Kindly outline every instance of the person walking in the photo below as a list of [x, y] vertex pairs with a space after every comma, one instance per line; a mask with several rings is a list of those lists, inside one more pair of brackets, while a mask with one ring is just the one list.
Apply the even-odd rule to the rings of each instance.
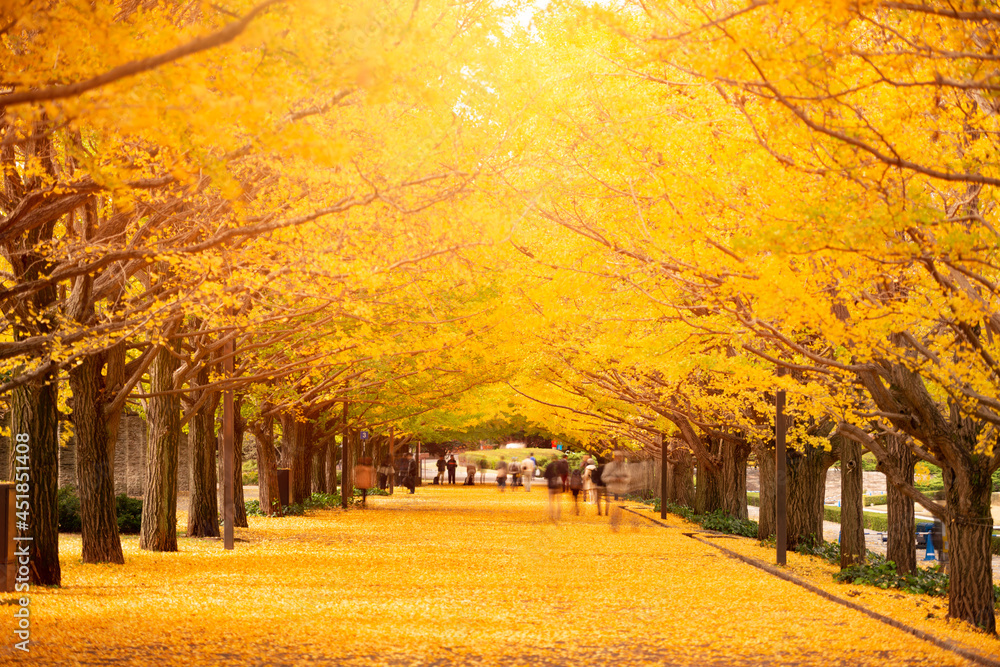
[[508, 471], [508, 466], [503, 457], [500, 457], [496, 469], [496, 480], [500, 492], [504, 492], [506, 486], [506, 482]]
[[354, 475], [354, 487], [361, 490], [362, 499], [361, 506], [366, 508], [366, 497], [369, 489], [373, 488], [375, 473], [371, 457], [361, 457], [360, 463], [355, 466]]
[[437, 476], [434, 483], [443, 485], [445, 480], [446, 462], [444, 455], [442, 454], [437, 461], [436, 465], [438, 472]]
[[593, 471], [597, 468], [589, 457], [585, 457], [586, 464], [583, 469], [583, 496], [584, 502], [595, 503], [594, 494], [594, 485], [592, 479]]
[[512, 492], [517, 485], [520, 479], [520, 463], [516, 459], [512, 459], [508, 467], [508, 471], [510, 479], [510, 485]]
[[475, 485], [476, 466], [470, 459], [466, 464], [466, 468], [467, 476], [464, 485]]
[[409, 490], [411, 494], [415, 494], [415, 486], [416, 486], [419, 473], [419, 469], [417, 461], [413, 458], [411, 454], [407, 453], [405, 457], [407, 461], [407, 468], [406, 481], [405, 485]]
[[602, 478], [605, 467], [605, 464], [598, 464], [591, 473], [591, 481], [594, 486], [594, 502], [596, 503], [598, 516], [602, 515], [601, 505], [602, 497], [605, 502], [605, 514], [609, 511], [609, 506], [606, 493], [606, 488]]
[[456, 471], [458, 464], [454, 456], [452, 454], [447, 462], [447, 467], [448, 483], [452, 485], [456, 484]]
[[[613, 495], [616, 501], [628, 492], [630, 484], [630, 475], [622, 452], [616, 451], [613, 455], [613, 459], [605, 468], [602, 474], [602, 478], [607, 488], [607, 494]], [[617, 531], [621, 519], [622, 511], [617, 504], [611, 509], [610, 520], [612, 531]]]
[[388, 463], [388, 461], [382, 460], [377, 470], [377, 483], [379, 488], [384, 490], [388, 488], [389, 476], [393, 474], [393, 469]]
[[568, 458], [568, 454], [564, 454], [562, 459], [557, 460], [558, 466], [558, 470], [562, 483], [562, 489], [564, 493], [569, 490], [569, 480], [570, 468]]
[[408, 474], [409, 466], [409, 459], [410, 453], [405, 453], [397, 459], [395, 464], [396, 470], [396, 486], [402, 487], [406, 485], [406, 475]]
[[569, 477], [569, 488], [573, 496], [575, 514], [579, 515], [579, 498], [580, 492], [583, 486], [583, 468], [576, 468], [571, 471]]
[[561, 464], [564, 460], [553, 460], [548, 463], [544, 470], [543, 475], [546, 480], [549, 494], [549, 519], [554, 522], [558, 522], [561, 517], [561, 494], [563, 489], [561, 473]]
[[531, 488], [531, 483], [535, 474], [536, 466], [535, 461], [533, 457], [528, 457], [521, 462], [521, 475], [524, 488], [526, 492], [530, 492]]

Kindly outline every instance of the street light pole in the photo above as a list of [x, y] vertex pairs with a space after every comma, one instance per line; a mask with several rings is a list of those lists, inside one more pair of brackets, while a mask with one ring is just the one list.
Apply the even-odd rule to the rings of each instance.
[[[234, 547], [234, 472], [233, 468], [234, 434], [234, 399], [232, 387], [224, 390], [223, 405], [223, 441], [222, 446], [224, 484], [223, 489], [224, 519], [224, 548], [231, 551]], [[233, 341], [231, 337], [224, 343], [224, 367], [226, 377], [232, 380], [234, 374]]]
[[659, 433], [661, 461], [661, 482], [660, 486], [661, 506], [661, 511], [660, 513], [661, 519], [666, 519], [667, 481], [668, 466], [666, 453], [665, 440], [663, 434]]
[[786, 395], [784, 390], [777, 390], [776, 395], [776, 450], [775, 454], [776, 490], [776, 509], [775, 513], [776, 529], [776, 562], [780, 565], [786, 565], [787, 531], [787, 473], [786, 450], [786, 424], [784, 414]]

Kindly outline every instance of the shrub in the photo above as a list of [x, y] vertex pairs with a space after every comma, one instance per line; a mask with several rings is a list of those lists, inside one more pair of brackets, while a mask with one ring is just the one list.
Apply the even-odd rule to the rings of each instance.
[[[59, 489], [57, 500], [58, 504], [58, 528], [60, 532], [81, 532], [80, 501], [74, 486], [66, 486]], [[119, 494], [116, 498], [116, 511], [119, 534], [138, 534], [141, 529], [142, 500], [129, 497], [125, 494]]]
[[[721, 510], [716, 510], [705, 515], [697, 515], [692, 508], [674, 503], [668, 500], [666, 504], [666, 509], [673, 514], [680, 516], [689, 521], [700, 524], [704, 529], [749, 537], [757, 537], [758, 525], [757, 521], [739, 519], [731, 516]], [[653, 506], [656, 511], [660, 511], [660, 504], [659, 499], [653, 499]]]
[[710, 530], [749, 537], [756, 537], [758, 530], [758, 522], [747, 519], [746, 520], [733, 517], [721, 510], [716, 510], [701, 517], [700, 522], [703, 527]]
[[801, 554], [817, 556], [826, 560], [831, 563], [840, 563], [840, 546], [839, 542], [826, 542], [817, 540], [814, 535], [810, 535], [808, 538], [801, 540], [796, 548], [796, 552]]
[[265, 516], [260, 504], [259, 500], [251, 500], [245, 502], [245, 508], [247, 516], [257, 516], [255, 517]]
[[58, 508], [58, 528], [59, 532], [75, 533], [81, 531], [80, 505], [80, 501], [73, 486], [64, 486], [58, 490], [57, 502]]
[[124, 534], [138, 534], [141, 530], [141, 523], [143, 500], [132, 498], [125, 494], [119, 494], [116, 498], [116, 510], [119, 533]]
[[[368, 496], [386, 496], [390, 495], [387, 490], [375, 487], [368, 489]], [[355, 488], [353, 493], [354, 497], [361, 497], [361, 490], [356, 488]], [[337, 496], [339, 500], [340, 496]]]
[[870, 495], [864, 497], [864, 506], [886, 505], [888, 498], [887, 494], [881, 494], [879, 495]]
[[254, 470], [244, 470], [242, 473], [242, 485], [257, 485], [259, 480], [258, 471]]
[[843, 582], [876, 586], [884, 589], [891, 588], [899, 589], [909, 593], [936, 596], [947, 595], [949, 583], [948, 575], [943, 572], [939, 564], [927, 569], [918, 569], [917, 573], [902, 575], [897, 572], [895, 563], [875, 554], [869, 553], [869, 563], [852, 566], [844, 569], [834, 575], [835, 580]]

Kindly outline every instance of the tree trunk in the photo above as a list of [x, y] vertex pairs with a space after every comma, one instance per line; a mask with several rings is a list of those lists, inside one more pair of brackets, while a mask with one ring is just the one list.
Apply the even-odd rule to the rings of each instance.
[[[191, 457], [191, 485], [188, 514], [187, 529], [187, 537], [219, 537], [219, 507], [217, 497], [218, 486], [217, 467], [217, 440], [215, 430], [215, 414], [218, 406], [219, 392], [212, 391], [210, 396], [201, 406], [190, 421], [189, 438]], [[206, 386], [209, 381], [209, 371], [204, 366], [197, 374], [198, 386]]]
[[14, 478], [12, 474], [12, 459], [14, 452], [11, 446], [11, 439], [5, 435], [0, 435], [0, 480], [8, 481], [12, 481]]
[[326, 453], [326, 470], [325, 474], [326, 480], [326, 493], [330, 494], [334, 494], [338, 492], [337, 468], [337, 451], [334, 438], [331, 438], [324, 447]]
[[812, 539], [818, 542], [823, 540], [824, 503], [826, 470], [834, 461], [828, 452], [807, 445], [802, 452], [789, 448], [787, 458], [788, 489], [787, 510], [787, 550], [794, 550], [801, 541]]
[[[914, 501], [893, 484], [889, 483], [887, 487], [888, 500], [887, 513], [888, 532], [887, 539], [887, 560], [894, 562], [900, 574], [912, 574], [917, 571], [914, 532], [915, 520]], [[915, 457], [909, 446], [906, 438], [890, 434], [887, 438], [887, 448], [893, 459], [893, 464], [899, 472], [904, 481], [912, 487], [914, 480]]]
[[326, 471], [327, 465], [327, 448], [325, 443], [318, 447], [314, 456], [315, 488], [322, 493], [326, 493], [327, 485]]
[[[50, 371], [15, 389], [11, 402], [11, 450], [13, 454], [11, 477], [18, 484], [17, 473], [27, 473], [29, 516], [29, 535], [33, 538], [29, 568], [30, 581], [35, 584], [58, 586], [61, 581], [58, 534], [58, 387], [55, 373]], [[23, 187], [29, 193], [44, 186], [46, 176], [58, 180], [54, 160], [56, 152], [51, 129], [42, 118], [29, 125], [32, 136], [23, 147], [24, 153], [16, 159], [14, 145], [6, 140], [12, 137], [13, 127], [5, 121], [5, 142], [0, 151], [3, 155], [3, 186], [14, 201], [27, 201], [15, 193]], [[2, 249], [15, 280], [9, 282], [5, 276], [5, 285], [30, 283], [47, 277], [54, 268], [38, 245], [51, 241], [59, 218], [52, 218], [8, 239]], [[57, 293], [55, 282], [51, 283], [9, 303], [4, 313], [17, 342], [51, 334], [55, 328], [50, 313], [56, 303]], [[41, 169], [23, 173], [23, 181], [16, 175], [21, 169], [16, 163], [23, 160], [22, 164], [34, 164]]]
[[699, 460], [695, 510], [699, 515], [721, 510], [734, 518], [747, 519], [746, 488], [746, 463], [750, 450], [747, 445], [724, 439], [714, 439], [708, 442], [714, 461]]
[[948, 617], [966, 621], [994, 635], [996, 631], [991, 555], [991, 538], [993, 522], [991, 511], [991, 476], [986, 466], [986, 457], [981, 456], [966, 467], [965, 474], [970, 483], [962, 485], [956, 484], [954, 471], [948, 467], [943, 469], [948, 508], [947, 532], [949, 553], [949, 606]]
[[693, 506], [695, 502], [694, 469], [694, 457], [686, 447], [681, 447], [673, 457], [673, 495], [672, 499], [676, 504], [689, 507]]
[[776, 534], [776, 468], [774, 444], [773, 442], [766, 446], [756, 448], [756, 455], [758, 463], [760, 492], [759, 497], [758, 539], [767, 540]]
[[234, 406], [233, 453], [234, 459], [233, 463], [234, 487], [234, 525], [238, 527], [248, 527], [243, 481], [243, 451], [246, 428], [246, 422], [241, 413], [243, 395], [236, 395], [233, 402]]
[[861, 444], [847, 438], [837, 437], [840, 442], [841, 464], [841, 554], [840, 565], [842, 569], [864, 563], [866, 558], [866, 547], [864, 533], [863, 508], [863, 486], [862, 449]]
[[[61, 582], [58, 534], [58, 484], [57, 383], [53, 374], [46, 374], [13, 390], [11, 432], [15, 466], [12, 472], [25, 473], [17, 468], [27, 468], [29, 523], [30, 529], [24, 532], [32, 537], [32, 543], [29, 573], [31, 583], [42, 585], [59, 586]], [[17, 481], [17, 474], [12, 478]]]
[[746, 443], [723, 440], [720, 449], [722, 458], [720, 508], [732, 517], [744, 520], [748, 519], [746, 475], [747, 461], [751, 449]]
[[[176, 517], [180, 420], [180, 399], [178, 395], [165, 395], [149, 397], [147, 405], [148, 430], [146, 470], [144, 485], [144, 498], [139, 546], [143, 549], [158, 551], [177, 551]], [[173, 374], [178, 366], [177, 360], [167, 348], [160, 348], [150, 368], [150, 393], [173, 391]]]
[[81, 364], [70, 370], [69, 377], [73, 398], [73, 419], [77, 451], [77, 472], [82, 531], [82, 559], [84, 563], [124, 563], [117, 521], [114, 481], [114, 451], [104, 413], [106, 400], [102, 370], [105, 354], [99, 353], [85, 357]]
[[269, 516], [280, 514], [280, 500], [277, 473], [277, 453], [274, 446], [273, 420], [269, 418], [264, 421], [263, 428], [255, 428], [260, 505], [262, 511]]
[[285, 413], [282, 417], [282, 466], [290, 469], [290, 502], [294, 504], [302, 503], [308, 496], [309, 480], [306, 476], [309, 468], [304, 460], [307, 456], [304, 425], [296, 420], [294, 415]]
[[309, 421], [300, 425], [300, 431], [299, 438], [303, 451], [301, 462], [303, 469], [303, 478], [305, 482], [304, 495], [303, 500], [307, 499], [313, 494], [313, 464], [315, 453], [315, 449], [313, 445], [314, 422]]

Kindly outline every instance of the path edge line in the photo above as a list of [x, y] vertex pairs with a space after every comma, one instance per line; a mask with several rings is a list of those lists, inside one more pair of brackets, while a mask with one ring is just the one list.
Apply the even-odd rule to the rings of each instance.
[[[990, 667], [1000, 667], [1000, 661], [993, 659], [982, 654], [956, 645], [951, 642], [869, 609], [863, 606], [835, 595], [777, 567], [698, 537], [695, 533], [682, 532], [682, 534], [701, 543], [715, 548], [743, 562], [808, 590], [824, 598], [866, 615], [877, 620], [958, 655], [973, 662]], [[618, 506], [622, 509], [663, 527], [673, 528], [667, 524], [627, 507]]]

